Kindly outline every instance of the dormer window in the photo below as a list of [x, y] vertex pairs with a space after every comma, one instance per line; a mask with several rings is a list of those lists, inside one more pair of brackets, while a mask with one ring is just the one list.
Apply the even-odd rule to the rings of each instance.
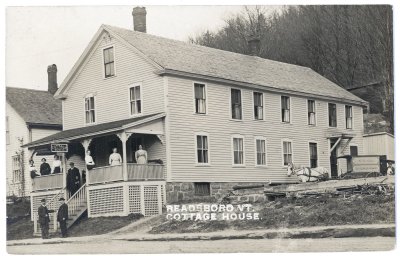
[[111, 47], [103, 49], [104, 70], [105, 79], [106, 78], [111, 77], [115, 75], [114, 56], [114, 47]]

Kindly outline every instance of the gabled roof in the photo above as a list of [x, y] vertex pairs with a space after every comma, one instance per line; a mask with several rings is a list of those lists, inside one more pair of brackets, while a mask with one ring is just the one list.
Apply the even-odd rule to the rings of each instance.
[[62, 124], [62, 110], [61, 101], [54, 98], [52, 94], [47, 91], [34, 90], [30, 89], [18, 88], [10, 87], [6, 87], [6, 100], [11, 106], [23, 119], [28, 125], [36, 125], [53, 126], [61, 128]]
[[88, 137], [95, 135], [104, 134], [121, 130], [126, 129], [124, 128], [146, 123], [163, 117], [166, 115], [163, 113], [156, 113], [158, 114], [153, 114], [111, 122], [94, 125], [73, 129], [65, 130], [57, 133], [35, 141], [24, 145], [24, 147], [29, 147], [42, 145], [51, 143], [60, 142], [67, 142], [71, 140]]
[[[254, 56], [250, 56], [216, 49], [164, 38], [144, 33], [106, 25], [102, 25], [96, 35], [98, 38], [102, 31], [106, 31], [117, 38], [122, 40], [146, 58], [152, 61], [154, 65], [162, 69], [158, 74], [176, 74], [176, 71], [187, 74], [199, 75], [210, 78], [224, 79], [227, 82], [237, 82], [245, 84], [265, 87], [274, 90], [282, 91], [290, 93], [300, 93], [310, 95], [318, 96], [340, 101], [349, 101], [363, 105], [367, 105], [368, 103], [320, 75], [309, 68], [270, 60]], [[68, 85], [68, 81], [64, 81], [56, 95], [61, 94], [64, 89], [63, 87]], [[86, 55], [96, 41], [94, 37], [85, 51]], [[83, 61], [85, 52], [80, 60]]]

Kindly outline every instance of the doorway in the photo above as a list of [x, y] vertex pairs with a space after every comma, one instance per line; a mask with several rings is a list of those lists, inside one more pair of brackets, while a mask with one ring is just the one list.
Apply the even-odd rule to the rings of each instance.
[[[338, 177], [338, 172], [337, 155], [337, 150], [338, 146], [336, 146], [335, 149], [330, 152], [330, 161], [331, 177]], [[337, 139], [330, 139], [330, 149], [334, 146], [337, 141]]]

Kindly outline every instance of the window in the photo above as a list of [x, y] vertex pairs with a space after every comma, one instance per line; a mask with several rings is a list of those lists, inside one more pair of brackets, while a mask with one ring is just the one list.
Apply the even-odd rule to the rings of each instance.
[[9, 123], [9, 118], [10, 117], [6, 116], [6, 143], [7, 145], [10, 144], [10, 138]]
[[353, 156], [358, 156], [358, 147], [356, 146], [350, 146], [350, 155]]
[[233, 140], [233, 164], [236, 165], [244, 165], [244, 155], [243, 142], [243, 138], [241, 137], [234, 137]]
[[231, 105], [232, 119], [237, 119], [241, 120], [242, 118], [242, 111], [241, 94], [241, 90], [235, 89], [231, 89]]
[[196, 136], [197, 140], [197, 163], [206, 164], [210, 163], [209, 162], [208, 147], [208, 137], [205, 135], [198, 135]]
[[346, 105], [345, 107], [345, 111], [346, 125], [346, 129], [350, 129], [354, 128], [352, 126], [353, 113], [352, 112], [352, 106], [350, 106]]
[[209, 196], [210, 194], [210, 183], [206, 182], [202, 182], [200, 183], [194, 183], [194, 185], [195, 195], [200, 196]]
[[313, 100], [307, 100], [308, 110], [308, 124], [311, 125], [316, 125], [315, 108], [315, 101]]
[[258, 92], [253, 92], [253, 96], [254, 110], [254, 119], [257, 120], [263, 120], [263, 94]]
[[256, 165], [262, 166], [266, 165], [266, 143], [265, 139], [256, 139]]
[[328, 105], [329, 117], [329, 127], [337, 127], [337, 117], [336, 108], [336, 104], [329, 103]]
[[14, 156], [12, 156], [12, 164], [13, 178], [13, 182], [16, 183], [20, 182], [22, 177], [21, 176], [20, 159], [18, 155]]
[[130, 88], [130, 111], [131, 115], [134, 115], [141, 114], [142, 110], [141, 101], [141, 89], [140, 85], [137, 85]]
[[114, 58], [114, 48], [112, 47], [110, 47], [103, 50], [104, 66], [104, 70], [105, 78], [111, 77], [115, 75]]
[[85, 98], [85, 120], [87, 124], [94, 123], [95, 123], [96, 119], [95, 118], [95, 100], [94, 96], [90, 96]]
[[317, 147], [317, 143], [309, 143], [310, 162], [310, 167], [312, 168], [316, 168], [318, 165], [318, 160]]
[[282, 122], [290, 123], [290, 97], [285, 96], [281, 96], [281, 108], [282, 114], [281, 112], [282, 118]]
[[292, 143], [289, 141], [283, 141], [283, 162], [284, 166], [286, 166], [290, 163], [292, 163]]
[[194, 83], [195, 104], [195, 113], [202, 114], [206, 114], [206, 95], [205, 84]]

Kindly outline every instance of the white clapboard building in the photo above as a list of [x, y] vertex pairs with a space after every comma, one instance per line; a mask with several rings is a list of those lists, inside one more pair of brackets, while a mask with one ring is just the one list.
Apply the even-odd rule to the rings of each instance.
[[44, 157], [51, 166], [53, 158], [51, 152], [35, 151], [29, 151], [25, 148], [20, 147], [24, 144], [49, 136], [62, 130], [62, 119], [61, 100], [54, 99], [53, 95], [57, 89], [57, 78], [56, 80], [57, 69], [56, 65], [50, 65], [47, 70], [49, 78], [48, 91], [35, 90], [29, 89], [10, 87], [6, 87], [6, 168], [7, 186], [6, 190], [7, 196], [11, 196], [22, 197], [29, 196], [32, 189], [32, 181], [28, 167], [30, 159], [33, 159], [39, 172], [40, 160]]
[[[69, 162], [68, 156], [83, 159], [85, 150], [90, 149], [97, 167], [86, 172], [86, 185], [78, 192], [80, 199], [70, 198], [72, 203], [88, 209], [89, 216], [123, 215], [138, 212], [148, 215], [159, 213], [162, 203], [207, 196], [217, 197], [236, 184], [277, 183], [293, 182], [294, 178], [288, 178], [286, 168], [289, 162], [306, 166], [323, 166], [329, 169], [331, 176], [338, 176], [338, 170], [346, 167], [337, 165], [336, 156], [348, 154], [351, 148], [363, 153], [363, 107], [368, 106], [366, 102], [308, 68], [251, 56], [234, 53], [146, 34], [146, 12], [144, 8], [135, 7], [133, 12], [135, 29], [131, 30], [105, 25], [101, 26], [54, 96], [62, 100], [63, 112], [63, 131], [25, 145], [31, 149], [49, 148], [51, 144], [68, 144], [65, 165]], [[62, 181], [48, 180], [37, 187], [33, 197], [34, 203], [47, 193], [50, 198], [63, 194]], [[108, 158], [113, 147], [117, 147], [123, 158], [122, 166], [109, 166]], [[134, 155], [140, 144], [148, 153], [148, 165], [137, 164]], [[257, 49], [257, 40], [251, 40], [250, 47]], [[53, 190], [47, 191], [49, 185]]]

